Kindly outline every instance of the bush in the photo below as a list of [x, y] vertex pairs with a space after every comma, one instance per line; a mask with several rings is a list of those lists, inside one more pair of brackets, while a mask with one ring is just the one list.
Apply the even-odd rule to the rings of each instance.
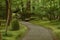
[[0, 19], [6, 19], [7, 18], [6, 7], [4, 6], [0, 6], [1, 10], [0, 8]]
[[14, 19], [11, 24], [12, 30], [19, 30], [20, 26], [19, 27], [19, 23], [17, 19]]

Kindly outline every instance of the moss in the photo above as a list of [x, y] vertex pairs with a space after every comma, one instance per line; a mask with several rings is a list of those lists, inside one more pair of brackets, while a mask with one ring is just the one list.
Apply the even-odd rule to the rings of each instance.
[[20, 29], [16, 31], [12, 31], [8, 29], [8, 36], [6, 36], [4, 35], [5, 31], [5, 29], [1, 30], [2, 32], [2, 36], [3, 40], [17, 40], [17, 39], [22, 37], [22, 35], [23, 37], [25, 33], [27, 29], [28, 28], [24, 25], [22, 25], [21, 23], [19, 24], [21, 29]]

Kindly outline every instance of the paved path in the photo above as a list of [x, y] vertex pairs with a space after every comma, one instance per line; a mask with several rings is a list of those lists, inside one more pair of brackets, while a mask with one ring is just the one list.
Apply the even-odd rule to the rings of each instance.
[[53, 40], [52, 36], [50, 32], [51, 31], [47, 31], [49, 30], [42, 27], [40, 27], [36, 25], [34, 25], [30, 23], [26, 22], [22, 22], [22, 24], [26, 25], [30, 30], [28, 32], [24, 37], [22, 40]]

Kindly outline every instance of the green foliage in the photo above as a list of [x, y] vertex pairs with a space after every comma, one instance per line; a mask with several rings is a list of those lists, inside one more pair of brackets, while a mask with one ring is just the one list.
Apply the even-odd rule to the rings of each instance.
[[0, 18], [2, 19], [6, 19], [7, 16], [6, 11], [5, 1], [1, 0], [3, 1], [0, 1]]
[[12, 30], [19, 30], [20, 28], [19, 23], [17, 19], [13, 19], [15, 20], [12, 20], [11, 24]]
[[27, 32], [27, 27], [24, 25], [20, 24], [21, 27], [19, 28], [22, 28], [16, 31], [10, 31], [12, 30], [8, 29], [8, 36], [5, 35], [5, 29], [1, 30], [0, 30], [2, 33], [2, 39], [5, 40], [17, 40], [21, 38], [23, 35], [24, 37], [26, 30]]
[[[34, 17], [34, 19], [36, 19], [36, 21], [38, 21], [38, 22], [35, 22], [35, 23], [40, 25], [41, 24], [41, 25], [44, 25], [46, 28], [54, 29], [55, 30], [55, 28], [60, 30], [60, 23], [56, 23], [56, 22], [55, 23], [48, 23], [55, 20], [60, 20], [60, 0], [31, 0], [31, 4], [30, 4], [31, 5], [30, 8], [31, 8], [30, 13], [34, 13], [32, 14], [32, 19]], [[29, 19], [30, 16], [29, 15], [31, 15], [31, 14], [27, 14], [26, 11], [28, 11], [28, 10], [26, 10], [26, 7], [27, 5], [26, 4], [27, 4], [27, 0], [22, 0], [23, 3], [23, 8], [25, 8], [24, 10], [22, 10], [22, 5], [21, 5], [22, 3], [21, 3], [21, 0], [11, 0], [11, 9], [12, 9], [12, 12], [21, 14], [20, 16], [21, 16], [21, 18], [22, 20], [25, 20], [25, 18], [28, 18]], [[0, 20], [2, 18], [4, 19], [4, 18], [7, 18], [7, 14], [6, 14], [6, 4], [5, 4], [5, 0], [2, 0], [0, 1]], [[11, 26], [12, 27], [12, 30], [19, 30], [20, 28], [19, 28], [20, 26], [19, 26], [19, 23], [18, 20], [15, 19], [12, 21]], [[50, 20], [46, 22], [46, 21], [41, 22], [41, 21], [38, 21], [38, 18], [39, 20], [41, 19], [41, 20]], [[57, 33], [59, 35], [60, 38], [60, 36], [59, 33]], [[23, 13], [21, 11], [23, 11]], [[16, 17], [15, 15], [14, 17]], [[20, 11], [20, 13], [19, 12]], [[22, 13], [22, 14], [21, 13]], [[34, 22], [34, 21], [33, 21]]]

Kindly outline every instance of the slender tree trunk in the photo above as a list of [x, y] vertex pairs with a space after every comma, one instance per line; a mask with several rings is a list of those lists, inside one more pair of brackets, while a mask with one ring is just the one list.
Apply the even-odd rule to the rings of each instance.
[[6, 0], [6, 8], [7, 18], [6, 29], [6, 34], [7, 36], [8, 27], [10, 23], [12, 15], [11, 10], [11, 2], [10, 4], [11, 0]]
[[26, 17], [29, 18], [31, 17], [30, 12], [31, 14], [31, 7], [30, 9], [31, 5], [31, 0], [27, 0], [26, 9], [26, 13], [27, 13]]
[[6, 16], [7, 14], [6, 19], [7, 21], [8, 11], [8, 7], [7, 9], [8, 5], [8, 1], [6, 0], [5, 0], [6, 4]]
[[22, 6], [21, 13], [21, 19], [24, 20], [25, 19], [24, 10], [25, 12], [24, 7], [23, 0], [21, 0], [21, 8]]

